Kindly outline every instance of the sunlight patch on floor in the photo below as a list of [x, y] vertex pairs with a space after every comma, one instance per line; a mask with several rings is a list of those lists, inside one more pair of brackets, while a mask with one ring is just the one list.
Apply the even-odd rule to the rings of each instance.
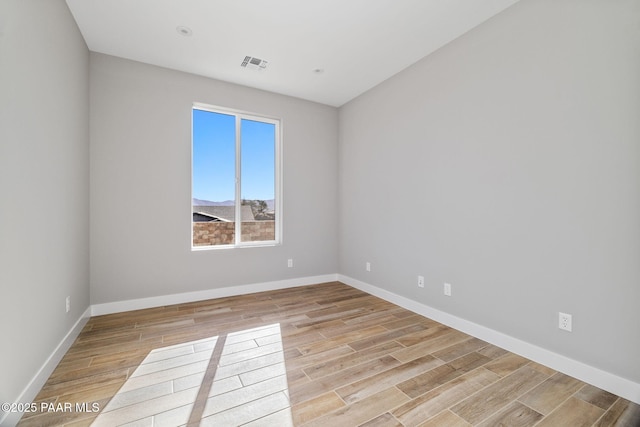
[[281, 333], [279, 323], [152, 350], [149, 354], [94, 421], [93, 426], [179, 426], [191, 424], [204, 426], [237, 425], [257, 426], [264, 425], [293, 426], [292, 421]]

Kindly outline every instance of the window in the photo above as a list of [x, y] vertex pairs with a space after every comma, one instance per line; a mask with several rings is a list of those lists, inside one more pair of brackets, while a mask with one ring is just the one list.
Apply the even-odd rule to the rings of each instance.
[[280, 154], [281, 141], [279, 120], [196, 104], [192, 110], [192, 248], [274, 245], [281, 240]]

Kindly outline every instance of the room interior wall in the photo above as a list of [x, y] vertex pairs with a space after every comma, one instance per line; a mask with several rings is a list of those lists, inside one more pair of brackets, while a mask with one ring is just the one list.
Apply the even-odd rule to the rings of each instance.
[[[640, 384], [640, 309], [640, 121], [640, 1], [523, 0], [477, 28], [340, 108], [339, 153], [339, 273], [348, 277], [619, 376]], [[573, 332], [558, 330], [558, 312], [573, 315]], [[452, 296], [443, 295], [444, 282], [452, 284]], [[425, 276], [425, 288], [417, 287], [417, 275]]]
[[[0, 322], [2, 329], [0, 360], [0, 402], [15, 402], [52, 353], [89, 307], [89, 66], [89, 52], [64, 0], [41, 1], [3, 0], [0, 4], [0, 192], [2, 199], [0, 213]], [[70, 296], [70, 312], [66, 312], [66, 296]]]
[[[337, 108], [92, 52], [90, 56], [91, 210], [91, 303], [96, 304], [193, 292], [337, 273]], [[283, 240], [282, 245], [267, 247], [191, 251], [191, 108], [195, 102], [281, 118], [283, 137]], [[293, 268], [286, 267], [288, 258], [294, 258]]]
[[[13, 367], [2, 374], [0, 401], [12, 402], [88, 307], [90, 280], [92, 305], [286, 280], [336, 272], [640, 383], [639, 349], [640, 251], [640, 126], [637, 119], [640, 108], [640, 11], [637, 1], [523, 1], [340, 109], [99, 54], [89, 53], [63, 1], [8, 0], [0, 3], [0, 133], [0, 185], [4, 199], [0, 220], [1, 325], [19, 325], [5, 330], [0, 365]], [[196, 101], [282, 118], [284, 137], [284, 241], [276, 247], [191, 252], [190, 245], [190, 107]], [[573, 313], [574, 332], [557, 330], [557, 311]], [[454, 286], [451, 298], [441, 295], [445, 280]], [[71, 313], [64, 313], [64, 298], [71, 295]], [[425, 289], [416, 287], [417, 274], [426, 277]], [[287, 269], [286, 258], [294, 258], [294, 269]]]

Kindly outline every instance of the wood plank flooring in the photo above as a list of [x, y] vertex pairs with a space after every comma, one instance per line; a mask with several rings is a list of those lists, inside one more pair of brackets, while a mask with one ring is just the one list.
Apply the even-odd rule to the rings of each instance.
[[574, 426], [640, 426], [640, 406], [631, 402], [340, 283], [331, 283], [92, 317], [38, 395], [35, 403], [41, 411], [24, 414], [19, 426], [164, 426], [371, 426]]

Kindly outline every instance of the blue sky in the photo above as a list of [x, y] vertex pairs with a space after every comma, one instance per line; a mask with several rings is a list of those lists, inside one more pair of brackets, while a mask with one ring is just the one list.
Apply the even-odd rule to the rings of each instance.
[[[233, 200], [235, 196], [235, 116], [193, 109], [193, 197], [201, 200], [220, 201]], [[275, 195], [275, 124], [266, 123], [242, 119], [241, 124], [242, 143], [241, 148], [242, 193], [241, 198], [265, 200], [274, 199]]]

